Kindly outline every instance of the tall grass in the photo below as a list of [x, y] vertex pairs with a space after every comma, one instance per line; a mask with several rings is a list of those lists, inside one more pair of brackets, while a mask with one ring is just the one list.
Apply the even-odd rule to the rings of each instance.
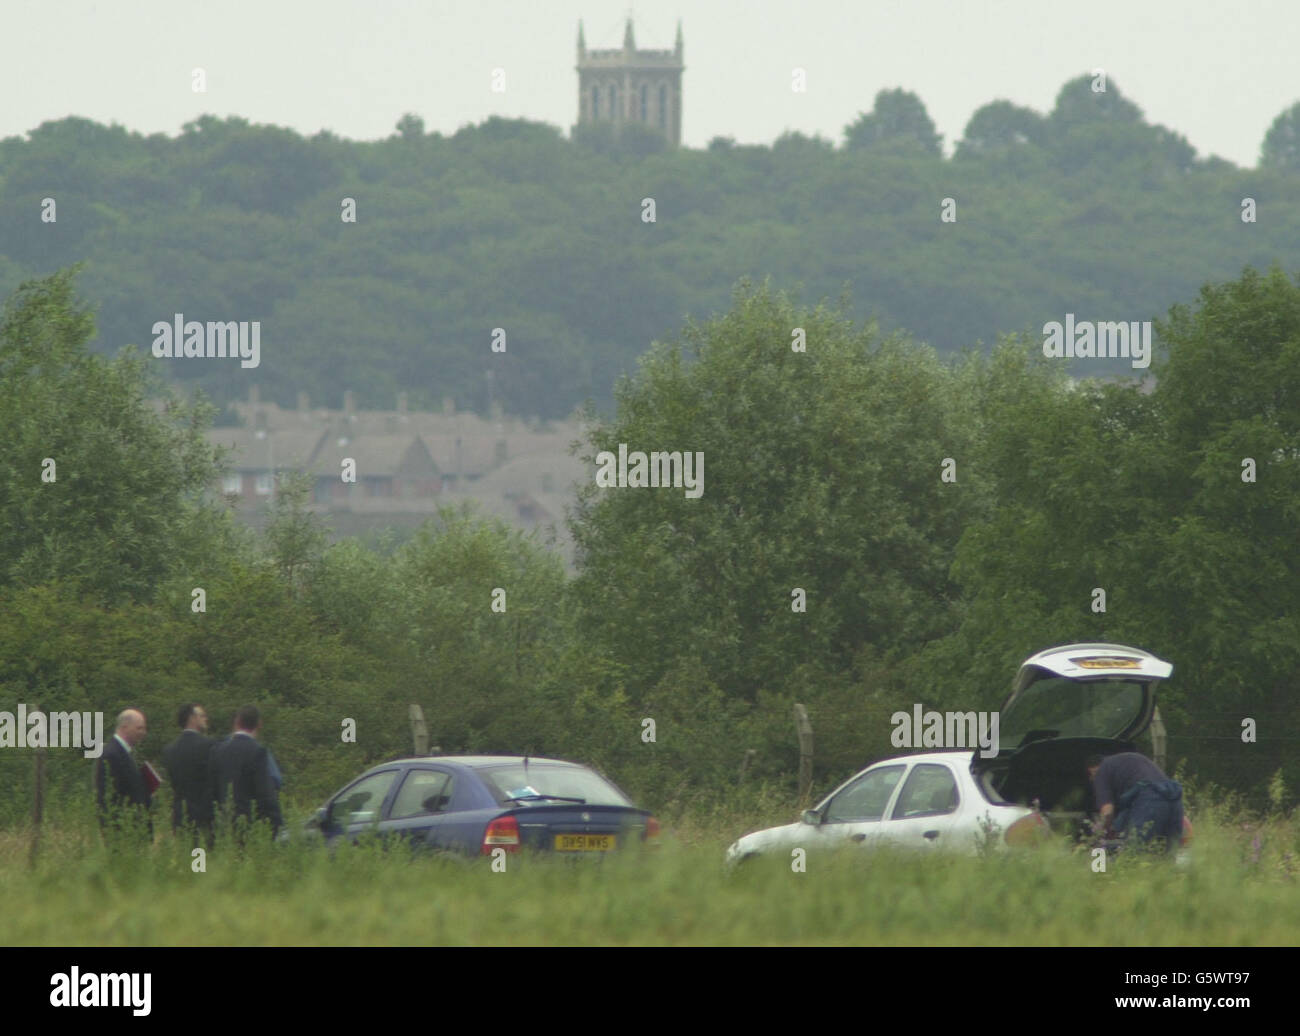
[[714, 808], [679, 818], [658, 850], [592, 859], [507, 857], [506, 872], [495, 874], [487, 857], [459, 862], [368, 845], [342, 846], [334, 853], [303, 843], [274, 846], [255, 841], [242, 856], [220, 849], [207, 857], [205, 874], [193, 872], [189, 846], [161, 830], [152, 844], [109, 851], [92, 825], [47, 827], [33, 862], [28, 830], [0, 834], [0, 943], [23, 945], [530, 945], [831, 944], [880, 945], [1215, 945], [1294, 944], [1300, 932], [1300, 835], [1295, 814], [1248, 818], [1202, 803], [1191, 865], [1114, 857], [1103, 874], [1094, 872], [1090, 855], [1061, 846], [969, 858], [920, 853], [843, 853], [808, 857], [806, 873], [794, 873], [788, 855], [726, 871], [722, 851], [733, 837], [774, 817], [725, 815]]

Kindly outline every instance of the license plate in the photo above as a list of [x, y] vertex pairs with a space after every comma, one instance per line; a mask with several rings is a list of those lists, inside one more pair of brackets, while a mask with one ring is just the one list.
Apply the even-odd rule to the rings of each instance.
[[557, 851], [610, 851], [616, 847], [616, 836], [609, 834], [598, 835], [586, 834], [556, 834], [554, 838], [554, 846]]

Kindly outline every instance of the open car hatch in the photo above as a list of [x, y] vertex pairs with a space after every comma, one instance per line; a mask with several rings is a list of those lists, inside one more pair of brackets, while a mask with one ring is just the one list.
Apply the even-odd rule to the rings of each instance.
[[1036, 803], [1055, 820], [1074, 825], [1092, 810], [1092, 793], [1085, 766], [1087, 756], [1137, 750], [1132, 741], [1148, 729], [1156, 705], [1156, 686], [1172, 674], [1172, 665], [1141, 649], [1110, 643], [1080, 643], [1048, 648], [1023, 661], [1000, 711], [999, 754], [986, 759], [974, 752], [971, 772], [999, 800], [1031, 805]]
[[1155, 686], [1172, 674], [1172, 665], [1145, 651], [1123, 645], [1088, 643], [1049, 648], [1032, 656], [1022, 664], [999, 714], [1002, 745], [1013, 750], [1037, 740], [1064, 738], [1098, 738], [1128, 742], [1148, 729], [1155, 706]]

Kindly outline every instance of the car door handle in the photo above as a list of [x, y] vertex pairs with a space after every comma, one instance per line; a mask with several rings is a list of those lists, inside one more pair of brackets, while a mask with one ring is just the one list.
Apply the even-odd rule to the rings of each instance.
[[930, 840], [938, 839], [941, 831], [932, 829], [923, 833], [923, 838]]
[[863, 833], [858, 833], [850, 836], [850, 840], [856, 842], [863, 842], [867, 836]]

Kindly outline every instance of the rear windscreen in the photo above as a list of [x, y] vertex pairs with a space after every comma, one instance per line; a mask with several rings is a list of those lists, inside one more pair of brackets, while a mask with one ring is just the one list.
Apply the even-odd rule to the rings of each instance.
[[1033, 734], [1035, 739], [1043, 737], [1085, 737], [1114, 738], [1140, 718], [1145, 700], [1143, 683], [1121, 678], [1079, 680], [1052, 675], [1038, 680], [1020, 692], [1002, 713], [1000, 738], [1004, 744], [1015, 746], [1023, 743], [1027, 735]]
[[561, 767], [531, 764], [526, 768], [520, 763], [481, 769], [477, 772], [502, 800], [521, 799], [520, 805], [534, 804], [547, 805], [549, 796], [554, 796], [561, 800], [580, 799], [582, 804], [630, 806], [629, 800], [614, 786], [594, 772], [579, 767]]

